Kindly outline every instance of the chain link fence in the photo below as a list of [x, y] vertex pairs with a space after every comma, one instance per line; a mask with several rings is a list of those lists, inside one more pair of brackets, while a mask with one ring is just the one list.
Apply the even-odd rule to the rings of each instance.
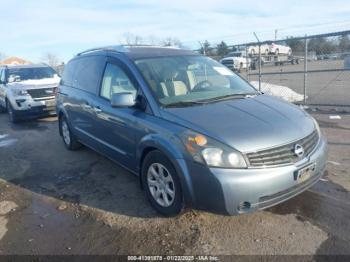
[[350, 107], [350, 30], [341, 32], [294, 38], [288, 38], [284, 40], [249, 43], [240, 45], [230, 46], [233, 51], [220, 61], [225, 65], [238, 72], [258, 89], [265, 93], [277, 96], [298, 104], [308, 105], [323, 106]]

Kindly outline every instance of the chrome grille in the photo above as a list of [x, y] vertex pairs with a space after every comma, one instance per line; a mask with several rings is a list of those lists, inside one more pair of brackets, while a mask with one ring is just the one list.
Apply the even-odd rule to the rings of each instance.
[[37, 98], [41, 98], [50, 97], [54, 96], [54, 88], [42, 88], [38, 89], [32, 89], [26, 90], [33, 99]]
[[280, 165], [291, 164], [296, 162], [300, 160], [300, 158], [294, 154], [294, 147], [297, 143], [302, 146], [304, 150], [304, 157], [308, 156], [313, 150], [316, 146], [319, 138], [316, 130], [304, 138], [289, 144], [269, 149], [263, 150], [257, 152], [249, 153], [247, 155], [250, 165], [250, 166], [255, 167], [271, 166]]

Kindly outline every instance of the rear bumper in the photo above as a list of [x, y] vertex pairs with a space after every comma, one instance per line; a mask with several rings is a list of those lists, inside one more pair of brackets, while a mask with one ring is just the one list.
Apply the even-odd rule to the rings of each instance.
[[[318, 181], [323, 174], [325, 169], [327, 150], [326, 141], [322, 138], [311, 156], [300, 164], [289, 165], [287, 166], [256, 169], [227, 169], [213, 168], [209, 169], [198, 165], [191, 165], [188, 172], [191, 174], [194, 194], [194, 207], [198, 208], [231, 215], [250, 212], [267, 208], [285, 201], [297, 195], [306, 190]], [[295, 179], [295, 172], [314, 162], [316, 166], [312, 176], [304, 182], [299, 184]]]

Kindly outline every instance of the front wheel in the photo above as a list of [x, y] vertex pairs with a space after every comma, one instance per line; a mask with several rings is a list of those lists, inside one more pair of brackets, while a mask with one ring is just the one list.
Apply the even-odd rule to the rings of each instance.
[[146, 195], [152, 206], [160, 213], [166, 216], [174, 216], [180, 214], [183, 209], [183, 198], [182, 191], [179, 179], [175, 169], [169, 159], [164, 154], [159, 151], [152, 151], [146, 156], [142, 166], [142, 183], [144, 187]]
[[9, 118], [9, 121], [13, 123], [17, 123], [19, 120], [15, 113], [15, 112], [10, 102], [7, 99], [6, 105]]

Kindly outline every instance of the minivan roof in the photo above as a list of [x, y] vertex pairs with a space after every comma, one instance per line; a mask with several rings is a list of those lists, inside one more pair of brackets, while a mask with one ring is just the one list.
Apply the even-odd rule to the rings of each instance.
[[110, 46], [95, 48], [84, 51], [77, 54], [77, 56], [82, 56], [86, 54], [96, 53], [103, 52], [118, 53], [122, 53], [131, 59], [134, 60], [145, 58], [160, 57], [168, 56], [191, 55], [198, 55], [198, 53], [188, 50], [172, 47], [149, 46], [141, 45], [137, 46], [121, 45], [119, 46]]

